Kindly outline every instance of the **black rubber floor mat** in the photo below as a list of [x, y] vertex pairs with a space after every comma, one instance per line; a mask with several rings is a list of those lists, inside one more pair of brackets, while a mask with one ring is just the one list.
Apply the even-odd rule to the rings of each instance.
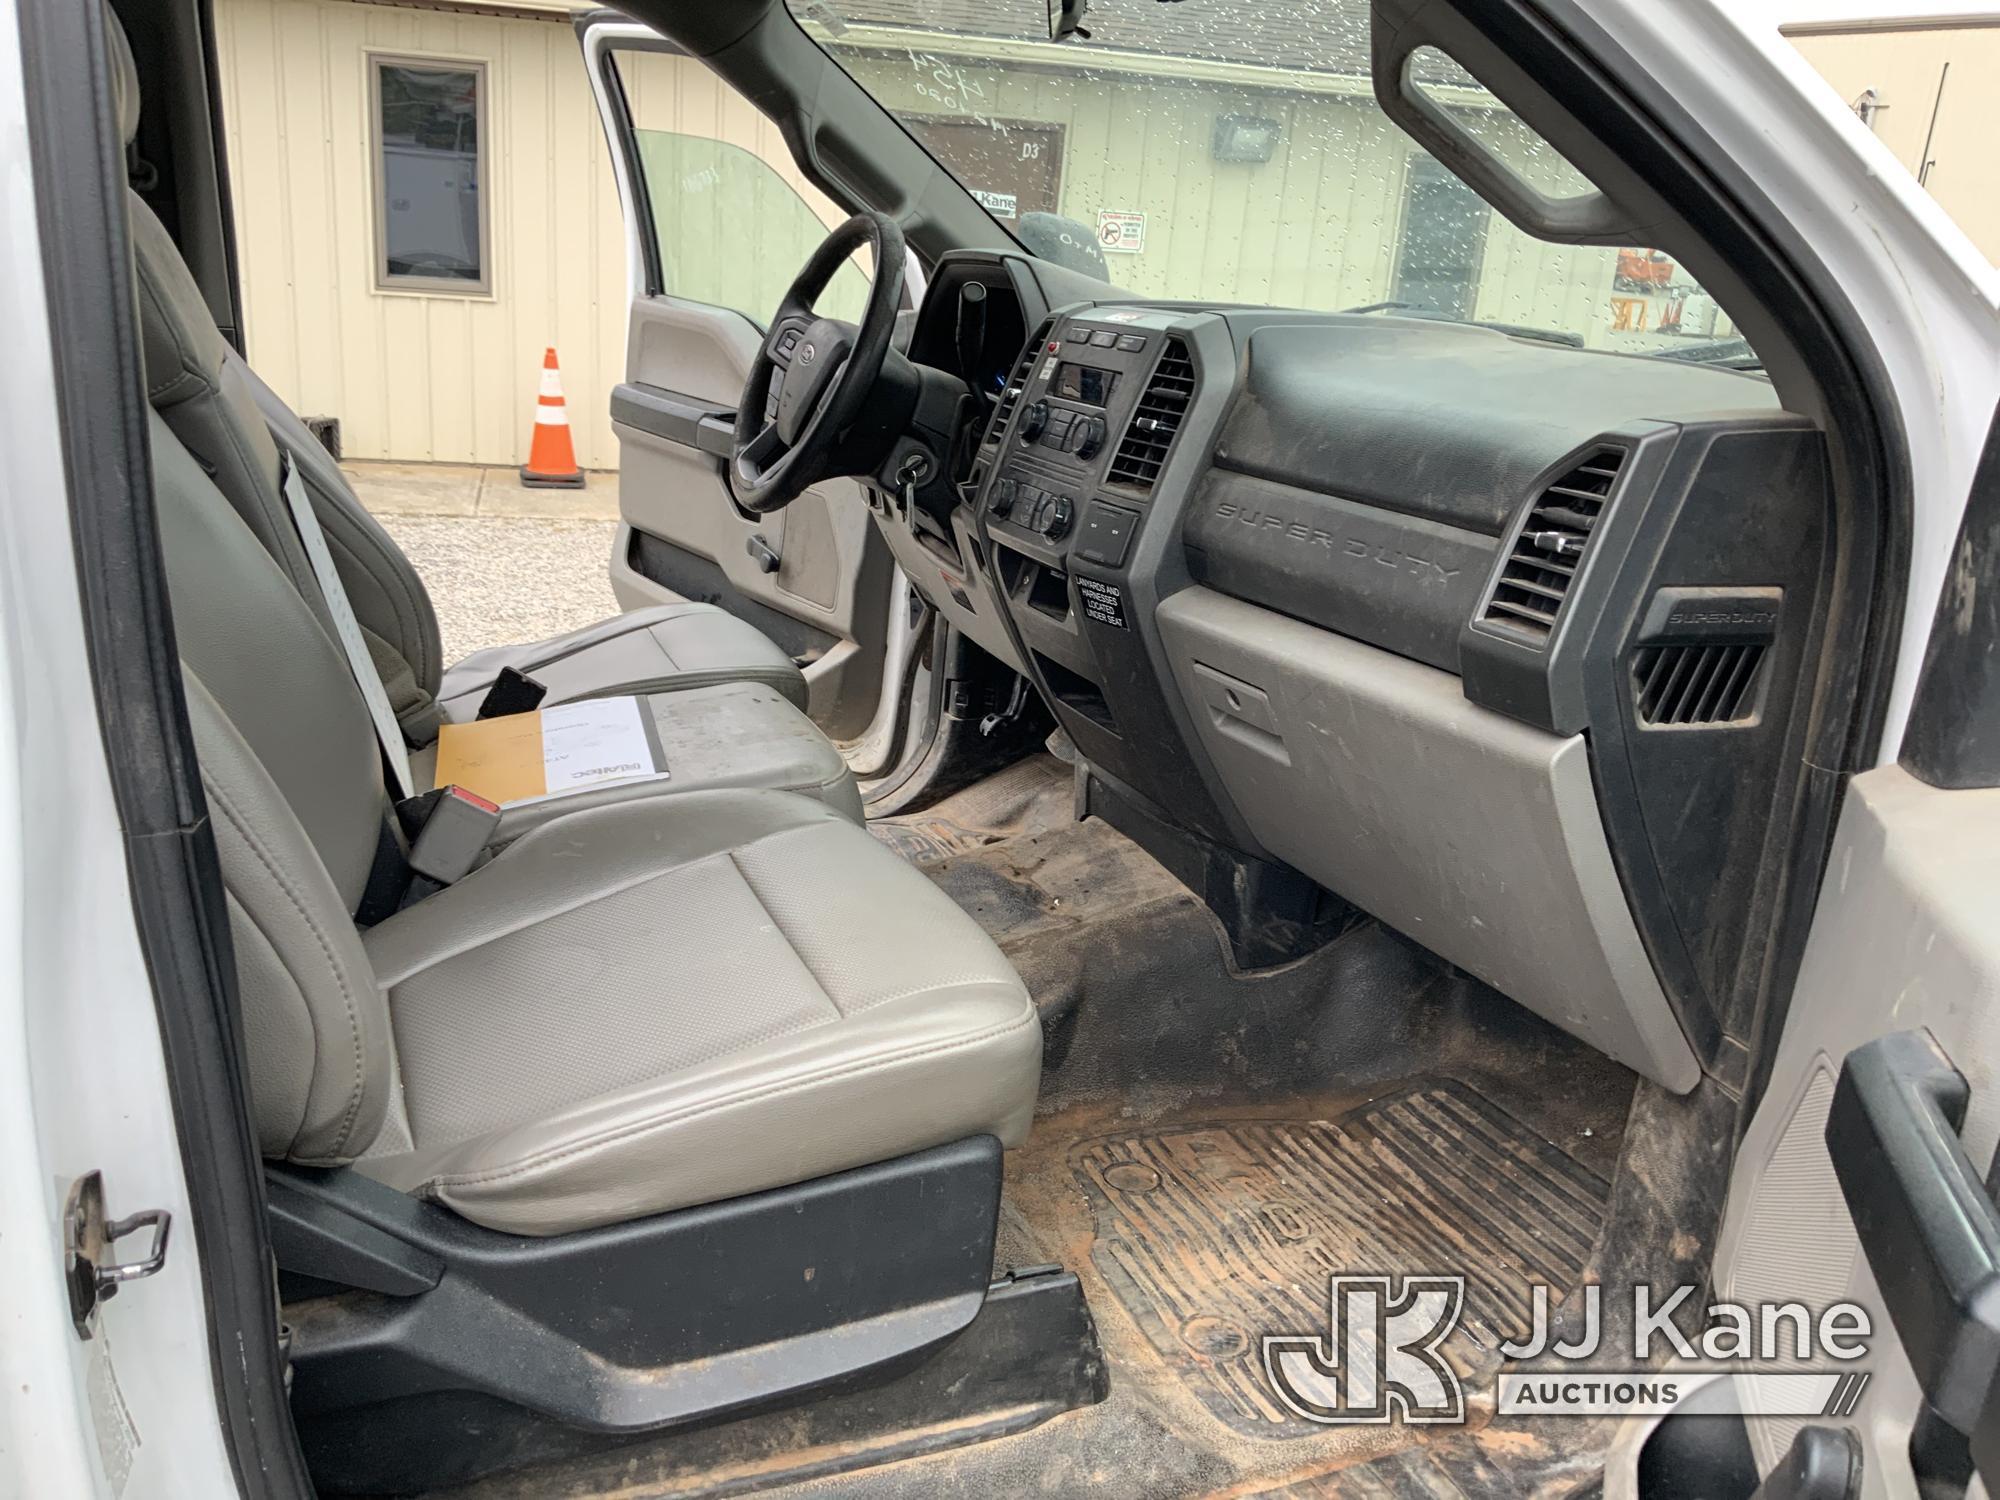
[[870, 832], [907, 860], [920, 866], [938, 863], [1003, 840], [1073, 823], [1073, 772], [1047, 754], [1030, 756], [949, 797], [922, 812], [870, 820]]
[[1260, 1361], [1263, 1334], [1325, 1334], [1330, 1274], [1462, 1274], [1467, 1278], [1464, 1316], [1442, 1350], [1463, 1376], [1479, 1380], [1498, 1367], [1497, 1341], [1528, 1328], [1532, 1284], [1544, 1282], [1561, 1292], [1577, 1284], [1601, 1227], [1609, 1190], [1605, 1182], [1470, 1089], [1454, 1081], [1421, 1083], [1332, 1121], [1261, 1121], [1185, 1126], [1085, 1140], [1072, 1149], [1070, 1163], [1096, 1218], [1092, 1260], [1173, 1373], [1214, 1416], [1242, 1435], [1282, 1440], [1326, 1431], [1288, 1414], [1271, 1391]]

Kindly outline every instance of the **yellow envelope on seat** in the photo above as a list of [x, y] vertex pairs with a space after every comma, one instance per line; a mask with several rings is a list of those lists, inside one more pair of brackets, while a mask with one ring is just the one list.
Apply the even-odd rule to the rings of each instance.
[[629, 696], [589, 700], [526, 713], [444, 725], [440, 730], [434, 778], [437, 786], [457, 785], [502, 805], [543, 798], [604, 783], [665, 776], [666, 769], [651, 715], [639, 698]]

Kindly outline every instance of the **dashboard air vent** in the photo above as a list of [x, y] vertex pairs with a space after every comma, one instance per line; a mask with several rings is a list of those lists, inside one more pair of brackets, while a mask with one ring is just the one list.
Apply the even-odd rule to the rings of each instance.
[[986, 445], [991, 445], [1001, 440], [1016, 409], [1034, 363], [1053, 329], [1054, 319], [1045, 320], [1025, 346], [1002, 391], [984, 440]]
[[1722, 725], [1746, 720], [1754, 714], [1758, 681], [1766, 652], [1764, 642], [1730, 644], [1709, 643], [1648, 646], [1640, 648], [1633, 656], [1633, 675], [1640, 719], [1648, 726]]
[[1186, 345], [1181, 339], [1170, 336], [1109, 467], [1107, 482], [1149, 491], [1156, 483], [1172, 441], [1183, 420], [1195, 388], [1195, 371]]
[[1610, 496], [1625, 457], [1622, 450], [1601, 447], [1548, 484], [1536, 499], [1505, 563], [1482, 620], [1540, 649], [1547, 643], [1591, 535]]

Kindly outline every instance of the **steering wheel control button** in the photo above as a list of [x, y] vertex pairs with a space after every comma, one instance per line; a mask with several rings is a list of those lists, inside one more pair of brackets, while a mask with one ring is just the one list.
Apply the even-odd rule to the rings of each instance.
[[1093, 500], [1085, 504], [1075, 552], [1076, 558], [1110, 568], [1122, 567], [1138, 520], [1137, 513]]
[[1115, 348], [1120, 351], [1130, 353], [1143, 351], [1146, 345], [1146, 339], [1144, 335], [1138, 334], [1125, 334], [1117, 337]]

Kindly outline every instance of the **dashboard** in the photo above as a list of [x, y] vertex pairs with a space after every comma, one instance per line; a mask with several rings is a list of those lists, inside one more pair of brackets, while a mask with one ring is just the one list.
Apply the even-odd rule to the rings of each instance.
[[[911, 358], [958, 371], [990, 397], [947, 514], [876, 498], [904, 571], [953, 625], [1031, 679], [1078, 747], [1083, 804], [1136, 836], [1210, 900], [1246, 967], [1281, 956], [1299, 889], [1329, 893], [1383, 921], [1663, 1086], [1685, 1092], [1705, 1068], [1727, 1077], [1741, 1055], [1744, 954], [1767, 893], [1753, 886], [1774, 806], [1794, 788], [1830, 565], [1824, 440], [1755, 374], [1562, 347], [1489, 329], [1395, 317], [1107, 300], [1108, 288], [1019, 256], [947, 256], [918, 317]], [[978, 327], [1013, 336], [1005, 352], [967, 332], [968, 306]]]

